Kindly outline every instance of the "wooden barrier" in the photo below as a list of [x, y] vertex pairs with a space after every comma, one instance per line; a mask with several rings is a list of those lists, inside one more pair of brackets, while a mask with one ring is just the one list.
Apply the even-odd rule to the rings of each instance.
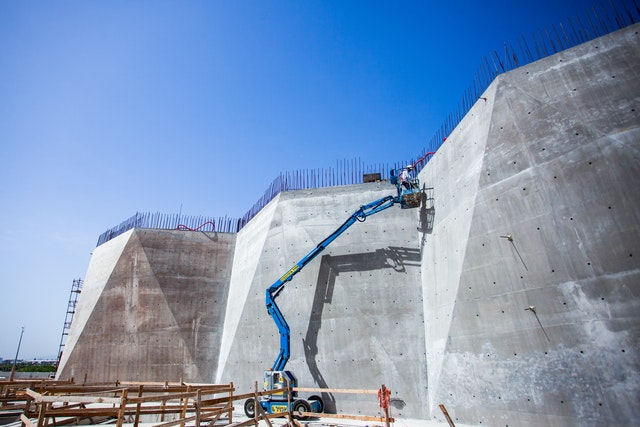
[[13, 382], [0, 383], [2, 394], [0, 413], [10, 411], [22, 410], [21, 421], [25, 426], [42, 427], [59, 424], [62, 419], [66, 425], [73, 425], [88, 419], [92, 425], [95, 419], [114, 419], [117, 427], [121, 427], [126, 420], [136, 426], [141, 422], [141, 417], [152, 416], [161, 421], [153, 424], [167, 427], [191, 423], [198, 427], [203, 421], [213, 425], [225, 415], [224, 425], [232, 422], [233, 401], [238, 398], [233, 395], [233, 383], [226, 384], [142, 383], [120, 382], [104, 384], [90, 384], [79, 386], [69, 382]]
[[[235, 394], [233, 383], [221, 384], [151, 383], [123, 382], [77, 385], [70, 381], [5, 381], [0, 383], [0, 412], [9, 411], [16, 416], [21, 411], [20, 419], [23, 425], [29, 427], [44, 427], [60, 425], [96, 424], [110, 420], [118, 427], [126, 423], [135, 427], [143, 423], [161, 427], [186, 426], [199, 427], [203, 425], [212, 426], [244, 427], [250, 425], [258, 426], [261, 421], [272, 427], [271, 420], [275, 418], [288, 418], [288, 426], [300, 426], [295, 416], [373, 421], [389, 423], [394, 421], [384, 409], [383, 416], [318, 413], [305, 412], [293, 414], [288, 412], [267, 415], [257, 403], [254, 418], [246, 421], [233, 423], [234, 402], [241, 401], [240, 408], [246, 399], [252, 398], [258, 401], [261, 396], [282, 392], [284, 390], [258, 391], [257, 381], [253, 393]], [[343, 393], [373, 395], [380, 395], [381, 390], [306, 388], [293, 388], [293, 391], [319, 393]]]
[[[384, 416], [351, 415], [345, 414], [316, 413], [302, 412], [301, 415], [308, 416], [313, 416], [323, 418], [350, 419], [355, 420], [370, 421], [385, 422], [386, 426], [395, 421], [395, 419], [389, 416], [388, 411], [383, 407], [380, 408], [384, 411]], [[307, 388], [297, 387], [293, 388], [294, 391], [314, 393], [358, 394], [373, 395], [379, 395], [385, 392], [386, 388], [383, 384], [379, 390], [365, 389], [339, 389], [317, 388]]]

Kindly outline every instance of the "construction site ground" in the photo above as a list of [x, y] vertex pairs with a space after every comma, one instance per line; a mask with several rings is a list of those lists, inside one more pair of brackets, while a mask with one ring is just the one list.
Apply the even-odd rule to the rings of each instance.
[[[302, 426], [307, 427], [385, 427], [385, 422], [339, 419], [324, 418], [322, 419], [311, 419], [298, 421]], [[396, 418], [390, 425], [396, 427], [449, 427], [447, 421], [411, 419], [400, 419]], [[270, 420], [274, 427], [281, 427], [287, 424], [288, 420], [283, 418], [281, 419], [276, 418]], [[249, 420], [244, 414], [234, 413], [234, 422], [239, 422]], [[477, 427], [473, 425], [455, 423], [455, 427]], [[258, 425], [267, 426], [266, 422], [262, 421]]]

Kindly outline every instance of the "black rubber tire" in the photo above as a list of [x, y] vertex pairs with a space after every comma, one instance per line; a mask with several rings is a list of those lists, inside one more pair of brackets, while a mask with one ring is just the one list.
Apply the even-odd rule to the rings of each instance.
[[300, 399], [293, 402], [292, 407], [292, 411], [294, 418], [303, 420], [307, 419], [307, 417], [299, 414], [301, 412], [310, 412], [311, 410], [309, 403], [306, 400]]
[[308, 398], [309, 401], [318, 401], [320, 406], [319, 410], [317, 412], [321, 413], [324, 412], [324, 405], [323, 401], [321, 397], [317, 395], [313, 395]]
[[254, 418], [255, 416], [255, 407], [256, 403], [254, 398], [250, 398], [245, 401], [244, 406], [244, 411], [246, 416], [250, 418]]

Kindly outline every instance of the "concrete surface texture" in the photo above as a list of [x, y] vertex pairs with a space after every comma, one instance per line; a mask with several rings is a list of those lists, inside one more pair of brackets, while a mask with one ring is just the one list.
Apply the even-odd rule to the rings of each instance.
[[57, 375], [64, 378], [74, 377], [77, 382], [96, 382], [114, 379], [131, 379], [140, 381], [163, 380], [170, 378], [201, 382], [212, 382], [221, 338], [235, 238], [233, 234], [134, 229], [96, 248], [93, 252], [83, 288]]
[[[395, 206], [352, 226], [288, 284], [277, 300], [291, 328], [291, 359], [288, 365], [304, 387], [376, 389], [383, 383], [392, 390], [393, 415], [399, 420], [422, 420], [427, 425], [445, 422], [438, 405], [445, 404], [456, 425], [501, 426], [630, 426], [640, 424], [640, 298], [640, 202], [640, 25], [635, 25], [497, 77], [421, 172], [424, 198], [420, 209], [404, 210]], [[395, 191], [387, 182], [281, 193], [237, 234], [135, 229], [95, 248], [57, 377], [103, 381], [121, 379], [157, 381], [233, 382], [239, 393], [251, 391], [278, 354], [278, 331], [265, 309], [265, 290], [360, 206]], [[338, 393], [324, 395], [328, 410], [375, 416], [377, 401]]]
[[434, 230], [422, 236], [422, 273], [429, 381], [429, 407], [434, 415], [437, 403], [444, 403], [457, 418], [474, 425], [637, 425], [640, 421], [640, 388], [638, 342], [640, 331], [640, 272], [638, 258], [640, 235], [640, 38], [637, 25], [498, 77], [419, 176], [433, 188]]

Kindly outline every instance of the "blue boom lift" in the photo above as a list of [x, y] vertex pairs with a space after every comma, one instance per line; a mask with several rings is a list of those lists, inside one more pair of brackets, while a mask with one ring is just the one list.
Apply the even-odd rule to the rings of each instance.
[[[382, 211], [398, 203], [403, 208], [415, 208], [420, 206], [422, 194], [419, 188], [419, 179], [396, 174], [392, 169], [390, 182], [397, 187], [397, 196], [387, 196], [362, 206], [357, 210], [338, 228], [321, 242], [266, 290], [266, 306], [279, 331], [280, 339], [280, 348], [279, 353], [271, 369], [264, 372], [264, 391], [283, 390], [279, 392], [260, 397], [258, 402], [263, 410], [268, 413], [275, 413], [291, 411], [296, 414], [303, 412], [309, 412], [322, 413], [324, 406], [321, 396], [311, 396], [307, 399], [299, 398], [296, 391], [287, 390], [298, 386], [297, 379], [293, 373], [284, 369], [290, 357], [290, 329], [275, 300], [287, 283], [330, 244], [356, 222], [364, 222], [367, 217]], [[251, 418], [255, 416], [256, 402], [252, 397], [244, 402], [244, 410], [246, 415]]]

